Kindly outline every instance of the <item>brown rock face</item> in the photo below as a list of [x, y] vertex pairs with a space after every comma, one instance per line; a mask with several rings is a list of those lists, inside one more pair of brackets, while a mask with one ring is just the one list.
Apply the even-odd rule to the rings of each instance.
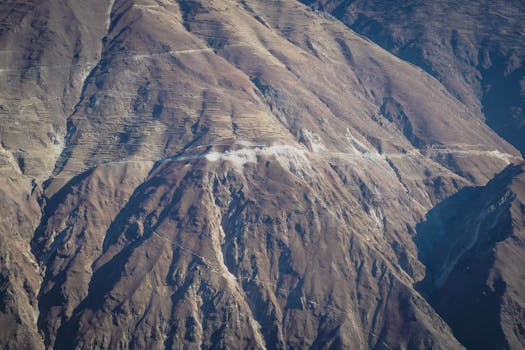
[[[524, 222], [525, 202], [524, 163], [507, 167], [484, 187], [466, 188], [441, 203], [431, 210], [427, 216], [427, 220], [419, 225], [416, 240], [419, 244], [422, 257], [429, 270], [428, 279], [420, 288], [429, 294], [431, 303], [451, 326], [456, 336], [469, 348], [479, 349], [511, 348], [515, 349], [524, 348], [524, 329], [525, 301], [524, 274], [521, 268], [524, 262], [522, 251], [525, 229]], [[483, 334], [478, 333], [480, 329], [484, 330]]]
[[332, 14], [354, 30], [364, 35], [399, 57], [420, 67], [440, 80], [451, 93], [468, 106], [494, 130], [523, 153], [525, 152], [525, 61], [525, 47], [523, 43], [523, 34], [525, 30], [525, 4], [521, 1], [498, 0], [494, 1], [454, 1], [444, 0], [428, 1], [418, 0], [405, 2], [385, 0], [374, 1], [362, 0], [347, 1], [337, 0], [302, 0], [302, 2]]
[[[445, 306], [459, 304], [482, 280], [475, 278], [462, 285], [459, 280], [459, 266], [479, 248], [471, 243], [471, 217], [480, 208], [510, 197], [498, 196], [507, 186], [501, 174], [484, 187], [476, 187], [472, 209], [465, 209], [462, 234], [453, 240], [454, 226], [435, 233], [433, 217], [470, 186], [483, 186], [510, 163], [521, 160], [519, 152], [480, 121], [477, 109], [453, 97], [441, 82], [423, 71], [389, 53], [334, 19], [317, 13], [297, 1], [168, 1], [126, 0], [87, 2], [49, 0], [40, 2], [2, 2], [0, 13], [9, 13], [0, 28], [1, 57], [0, 194], [0, 348], [113, 349], [245, 348], [250, 349], [456, 349], [472, 345], [471, 332], [486, 327], [495, 335], [493, 344], [517, 348], [520, 344], [523, 275], [505, 258], [484, 260], [488, 248], [478, 257], [480, 274], [490, 271], [493, 295], [487, 310], [464, 309], [488, 323], [463, 328], [459, 315]], [[522, 258], [523, 246], [495, 233], [507, 248]], [[492, 213], [496, 227], [507, 227], [508, 220]], [[448, 284], [463, 291], [452, 296], [446, 293]], [[524, 212], [513, 209], [514, 220], [521, 220]], [[449, 258], [443, 260], [436, 250], [450, 251]]]

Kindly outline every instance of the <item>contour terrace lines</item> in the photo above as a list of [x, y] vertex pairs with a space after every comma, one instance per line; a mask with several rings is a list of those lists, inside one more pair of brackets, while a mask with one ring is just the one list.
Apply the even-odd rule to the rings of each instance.
[[[182, 54], [188, 54], [208, 52], [215, 53], [216, 49], [209, 47], [198, 48], [175, 50], [171, 50], [155, 53], [141, 53], [112, 57], [110, 60], [114, 62], [119, 61], [131, 60], [138, 61], [151, 58], [167, 57]], [[108, 59], [102, 56], [101, 60], [95, 60], [76, 63], [70, 63], [47, 65], [31, 65], [27, 67], [17, 68], [0, 68], [0, 73], [7, 72], [5, 73], [14, 72], [22, 72], [39, 69], [68, 69], [74, 67], [86, 67], [86, 69], [91, 69], [101, 62]], [[247, 46], [247, 44], [229, 44], [225, 45], [221, 48]]]

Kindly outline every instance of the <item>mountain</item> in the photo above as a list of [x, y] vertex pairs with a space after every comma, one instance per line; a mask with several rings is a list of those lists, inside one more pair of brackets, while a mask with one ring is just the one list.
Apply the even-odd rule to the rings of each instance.
[[[509, 166], [485, 186], [465, 188], [439, 204], [429, 212], [425, 221], [418, 225], [418, 234], [415, 239], [418, 244], [422, 259], [428, 267], [427, 280], [420, 286], [430, 297], [431, 303], [453, 329], [459, 340], [469, 348], [479, 349], [511, 348], [515, 349], [524, 348], [524, 320], [525, 300], [524, 275], [521, 267], [524, 262], [521, 252], [525, 236], [525, 163]], [[485, 330], [483, 334], [478, 333], [480, 329]]]
[[[296, 1], [218, 0], [208, 1], [100, 0], [86, 3], [70, 0], [1, 2], [0, 101], [0, 208], [0, 343], [2, 348], [61, 349], [79, 348], [164, 349], [194, 348], [303, 349], [459, 349], [472, 346], [471, 331], [447, 305], [458, 305], [480, 281], [477, 276], [464, 285], [459, 281], [461, 263], [486, 248], [475, 244], [457, 253], [457, 245], [477, 234], [470, 224], [476, 211], [505, 191], [516, 167], [508, 164], [522, 161], [520, 151], [482, 122], [479, 110], [455, 96], [444, 82], [359, 35], [338, 19]], [[478, 269], [504, 273], [505, 293], [498, 289], [490, 307], [512, 307], [514, 311], [477, 310], [469, 304], [465, 312], [486, 319], [498, 345], [520, 348], [521, 270], [505, 259], [500, 265], [487, 257]], [[457, 241], [446, 239], [456, 232], [454, 226], [434, 233], [435, 217], [449, 217], [449, 203], [472, 191], [476, 194], [461, 213], [465, 234]], [[450, 304], [445, 285], [462, 290]], [[525, 253], [519, 244], [509, 245], [519, 258]], [[438, 248], [452, 253], [443, 261]], [[513, 210], [516, 220], [524, 216]]]
[[429, 1], [417, 0], [406, 1], [330, 0], [304, 0], [302, 1], [316, 9], [333, 14], [355, 31], [364, 35], [399, 57], [420, 67], [441, 81], [449, 91], [472, 110], [494, 130], [523, 153], [525, 149], [525, 48], [523, 44], [523, 34], [525, 30], [525, 3], [521, 1], [504, 0], [460, 1], [438, 0]]

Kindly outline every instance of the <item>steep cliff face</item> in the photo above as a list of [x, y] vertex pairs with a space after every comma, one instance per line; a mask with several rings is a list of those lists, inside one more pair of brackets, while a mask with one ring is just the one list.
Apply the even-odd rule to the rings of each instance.
[[525, 30], [525, 4], [521, 1], [451, 1], [445, 0], [429, 1], [417, 0], [413, 1], [323, 0], [305, 0], [301, 2], [334, 15], [354, 30], [368, 37], [397, 56], [422, 68], [440, 80], [450, 92], [484, 119], [489, 126], [523, 153], [525, 149], [525, 63], [525, 47], [523, 43], [523, 34]]
[[[427, 281], [421, 285], [421, 289], [428, 293], [432, 304], [451, 326], [456, 336], [469, 348], [478, 349], [511, 348], [518, 349], [524, 346], [524, 322], [525, 308], [524, 281], [522, 248], [525, 236], [524, 218], [525, 208], [524, 163], [507, 167], [484, 187], [466, 188], [441, 203], [429, 212], [426, 220], [418, 226], [418, 234], [415, 239], [420, 249], [420, 253], [429, 270]], [[485, 330], [482, 334], [478, 330]]]
[[[295, 1], [154, 1], [122, 0], [79, 5], [73, 2], [51, 0], [39, 3], [3, 3], [4, 11], [20, 17], [20, 30], [11, 22], [2, 25], [0, 40], [7, 47], [0, 72], [3, 89], [0, 97], [6, 102], [0, 132], [3, 156], [1, 195], [0, 254], [2, 346], [36, 348], [305, 348], [438, 349], [463, 348], [453, 320], [439, 308], [432, 289], [416, 288], [437, 261], [431, 251], [435, 245], [420, 246], [418, 226], [433, 207], [465, 186], [483, 185], [511, 162], [521, 159], [519, 152], [481, 122], [475, 110], [457, 100], [438, 80], [360, 36], [334, 18], [324, 16]], [[39, 30], [27, 23], [40, 22]]]

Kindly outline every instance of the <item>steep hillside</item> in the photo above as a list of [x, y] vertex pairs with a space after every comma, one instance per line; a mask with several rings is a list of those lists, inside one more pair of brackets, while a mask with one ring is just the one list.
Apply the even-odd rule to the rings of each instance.
[[[511, 162], [522, 160], [518, 151], [483, 124], [474, 110], [457, 100], [437, 79], [370, 42], [335, 19], [313, 11], [297, 1], [188, 1], [120, 0], [81, 4], [72, 0], [50, 0], [38, 2], [2, 2], [0, 40], [3, 48], [0, 72], [2, 109], [0, 131], [2, 150], [0, 216], [0, 348], [164, 348], [281, 348], [462, 349], [454, 323], [417, 284], [428, 276], [427, 250], [419, 247], [417, 226], [434, 206], [466, 186], [482, 186]], [[511, 344], [511, 332], [503, 336]]]
[[525, 346], [524, 336], [525, 312], [525, 277], [522, 267], [525, 262], [522, 252], [525, 235], [525, 165], [522, 163], [508, 167], [485, 186], [474, 188], [466, 188], [441, 203], [430, 211], [425, 222], [418, 225], [418, 234], [415, 239], [420, 249], [420, 253], [429, 270], [427, 281], [420, 286], [426, 292], [436, 309], [452, 327], [455, 335], [468, 347], [474, 349], [495, 349], [506, 348], [519, 349]]
[[438, 0], [431, 1], [415, 0], [410, 1], [326, 0], [302, 0], [315, 8], [332, 14], [356, 31], [364, 35], [401, 58], [419, 66], [440, 80], [452, 94], [483, 118], [489, 126], [523, 153], [525, 149], [525, 49], [523, 35], [525, 31], [525, 4], [521, 1], [502, 0], [492, 1], [460, 1]]
[[63, 149], [67, 117], [72, 113], [80, 95], [84, 80], [99, 58], [102, 42], [108, 19], [108, 4], [103, 1], [93, 1], [89, 7], [78, 2], [52, 1], [8, 1], [0, 3], [0, 218], [0, 292], [2, 303], [0, 309], [0, 348], [42, 348], [42, 341], [37, 329], [38, 309], [37, 297], [41, 281], [38, 264], [30, 249], [30, 242], [39, 223], [42, 209], [42, 183], [52, 174], [56, 161]]

